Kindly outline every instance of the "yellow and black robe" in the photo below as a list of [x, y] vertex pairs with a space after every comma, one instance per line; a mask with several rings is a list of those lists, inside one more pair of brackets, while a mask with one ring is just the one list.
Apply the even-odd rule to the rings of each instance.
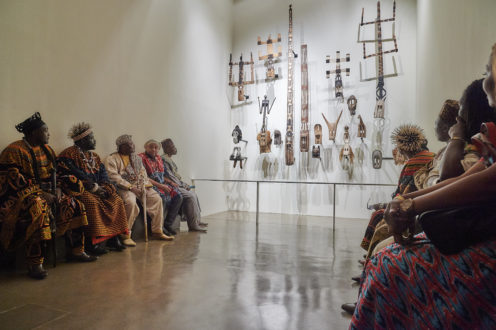
[[74, 176], [57, 177], [57, 185], [62, 191], [62, 197], [55, 210], [51, 209], [43, 198], [43, 191], [50, 192], [52, 183], [52, 174], [55, 170], [55, 154], [52, 148], [47, 145], [31, 147], [25, 140], [19, 140], [6, 147], [0, 155], [0, 243], [4, 249], [15, 248], [27, 241], [32, 243], [51, 239], [52, 233], [50, 226], [51, 218], [56, 220], [56, 235], [62, 235], [69, 229], [74, 229], [88, 224], [84, 205], [73, 197], [82, 193], [84, 189], [81, 182]]

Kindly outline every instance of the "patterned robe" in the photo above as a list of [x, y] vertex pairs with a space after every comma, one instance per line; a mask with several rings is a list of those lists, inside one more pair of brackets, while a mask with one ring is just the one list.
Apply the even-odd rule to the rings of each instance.
[[357, 307], [349, 329], [496, 329], [496, 240], [485, 241], [452, 255], [442, 255], [423, 233], [416, 236], [421, 239], [412, 246], [405, 247], [395, 243], [386, 247], [368, 261], [363, 272]]
[[63, 190], [61, 201], [57, 205], [56, 215], [52, 211], [42, 196], [43, 191], [51, 192], [51, 180], [52, 174], [55, 170], [55, 153], [49, 145], [31, 147], [22, 139], [11, 144], [4, 149], [0, 156], [0, 243], [4, 249], [15, 248], [28, 241], [32, 244], [52, 238], [51, 227], [51, 218], [56, 218], [56, 235], [62, 235], [69, 229], [74, 229], [88, 224], [84, 205], [74, 198], [80, 195], [83, 190], [82, 183], [75, 177], [70, 175], [58, 176], [57, 186]]
[[98, 195], [86, 190], [80, 195], [77, 198], [85, 205], [88, 217], [88, 225], [85, 229], [85, 234], [92, 238], [92, 245], [101, 242], [119, 234], [128, 234], [126, 210], [125, 212], [124, 203], [117, 193], [115, 188], [110, 182], [105, 168], [98, 155], [91, 151], [83, 152], [78, 146], [72, 146], [61, 152], [57, 160], [58, 164], [59, 172], [63, 174], [71, 174], [75, 176], [84, 183], [91, 184], [95, 183], [105, 190], [108, 198], [102, 198]]
[[[167, 171], [164, 165], [164, 161], [161, 157], [157, 155], [154, 159], [150, 158], [146, 153], [141, 153], [137, 155], [141, 157], [143, 165], [150, 179], [162, 184], [167, 184], [164, 179], [167, 175]], [[164, 208], [169, 207], [172, 201], [179, 193], [175, 187], [169, 186], [172, 190], [171, 193], [166, 192], [154, 186], [153, 188], [160, 194], [164, 203]]]

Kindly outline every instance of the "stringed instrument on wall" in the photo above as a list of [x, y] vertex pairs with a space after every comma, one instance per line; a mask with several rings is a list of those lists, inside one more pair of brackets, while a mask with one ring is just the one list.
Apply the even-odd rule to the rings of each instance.
[[292, 4], [289, 7], [289, 22], [288, 45], [288, 87], [287, 98], [287, 124], [285, 144], [285, 164], [289, 166], [294, 164], [295, 159], [294, 156], [294, 131], [293, 133], [294, 126], [293, 122], [294, 112], [293, 78], [294, 64], [294, 58], [296, 57], [296, 53], [293, 51], [292, 38]]

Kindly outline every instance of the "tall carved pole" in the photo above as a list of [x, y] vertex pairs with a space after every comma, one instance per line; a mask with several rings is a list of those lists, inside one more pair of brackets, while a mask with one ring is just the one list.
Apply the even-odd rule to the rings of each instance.
[[301, 118], [300, 141], [300, 152], [309, 152], [309, 135], [308, 120], [309, 122], [308, 113], [308, 98], [309, 100], [308, 91], [308, 75], [307, 52], [307, 45], [303, 44], [301, 47]]
[[292, 39], [292, 4], [289, 7], [289, 22], [288, 45], [288, 80], [287, 103], [287, 122], [285, 152], [285, 164], [289, 166], [294, 164], [294, 135], [293, 131], [294, 127], [293, 121], [294, 113], [294, 106], [293, 83], [294, 59], [296, 55], [293, 50]]

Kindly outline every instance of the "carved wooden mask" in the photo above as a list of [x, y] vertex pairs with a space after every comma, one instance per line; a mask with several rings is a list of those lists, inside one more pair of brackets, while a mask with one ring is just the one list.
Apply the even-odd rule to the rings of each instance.
[[357, 98], [353, 95], [351, 95], [347, 100], [348, 109], [349, 109], [351, 117], [352, 116], [354, 116], [356, 112], [357, 102]]
[[322, 144], [322, 126], [320, 124], [316, 124], [314, 127], [315, 140], [315, 144]]

